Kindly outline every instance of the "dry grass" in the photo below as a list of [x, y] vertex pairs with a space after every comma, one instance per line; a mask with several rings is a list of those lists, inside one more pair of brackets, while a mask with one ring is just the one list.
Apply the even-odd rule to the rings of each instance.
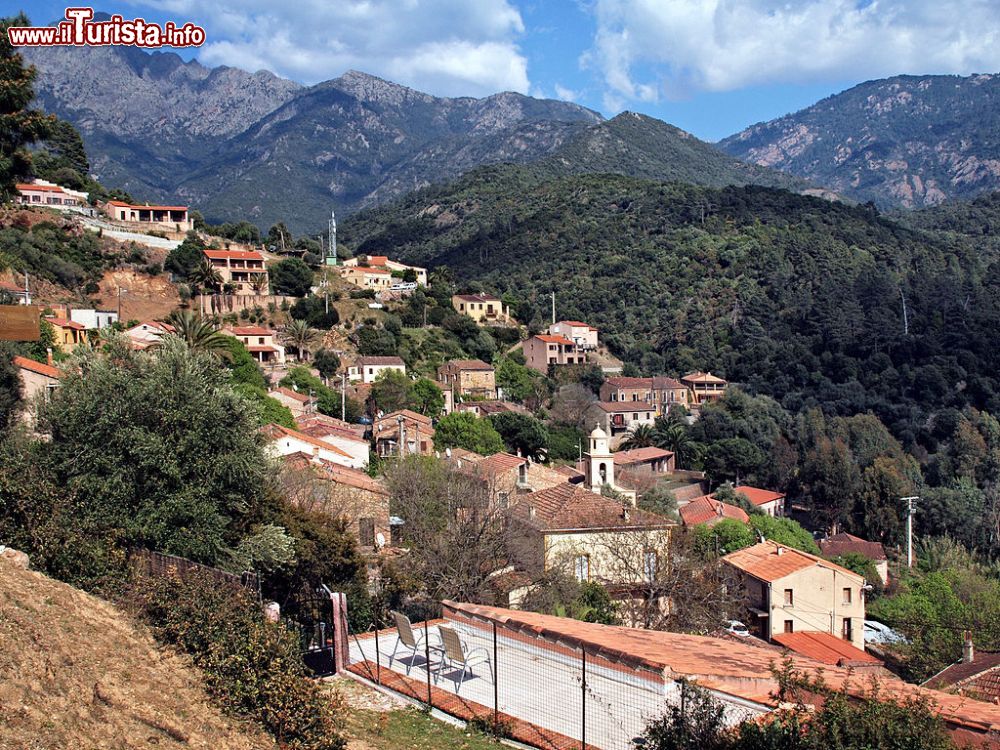
[[274, 749], [274, 742], [262, 732], [227, 717], [211, 704], [196, 669], [183, 657], [157, 646], [151, 636], [110, 604], [34, 572], [22, 571], [0, 560], [0, 748], [7, 750], [34, 750], [62, 748], [200, 748], [222, 750]]

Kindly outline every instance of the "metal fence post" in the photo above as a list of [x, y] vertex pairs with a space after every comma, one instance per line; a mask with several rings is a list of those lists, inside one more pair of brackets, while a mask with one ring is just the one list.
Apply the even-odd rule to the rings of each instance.
[[429, 628], [427, 616], [425, 616], [424, 624], [425, 634], [425, 665], [427, 677], [428, 710], [433, 709], [431, 686], [431, 670], [429, 644]]
[[376, 598], [376, 606], [374, 616], [375, 631], [376, 667], [376, 683], [381, 686], [380, 663], [379, 627], [380, 621], [379, 613], [380, 609], [378, 600]]
[[582, 698], [581, 745], [582, 750], [586, 750], [586, 719], [587, 685], [587, 663], [585, 647], [581, 647], [581, 666], [582, 670], [581, 681]]
[[494, 735], [498, 737], [500, 733], [499, 718], [499, 706], [498, 695], [499, 675], [498, 670], [499, 666], [498, 662], [497, 633], [497, 627], [496, 622], [492, 622], [493, 646], [493, 656], [492, 673], [494, 684]]

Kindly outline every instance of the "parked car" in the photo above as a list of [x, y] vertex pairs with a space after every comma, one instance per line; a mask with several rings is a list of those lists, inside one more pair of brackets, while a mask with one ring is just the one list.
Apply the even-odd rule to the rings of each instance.
[[870, 620], [864, 620], [864, 641], [867, 643], [887, 645], [907, 643], [907, 639], [902, 634], [881, 622]]
[[725, 623], [725, 630], [730, 633], [742, 637], [749, 637], [751, 634], [746, 625], [740, 621], [736, 620], [727, 620]]
[[394, 284], [390, 287], [390, 291], [396, 292], [411, 291], [415, 291], [418, 285], [414, 282], [402, 282]]

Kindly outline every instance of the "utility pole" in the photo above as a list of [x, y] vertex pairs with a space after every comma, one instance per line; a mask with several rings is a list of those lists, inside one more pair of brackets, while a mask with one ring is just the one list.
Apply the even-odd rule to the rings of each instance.
[[901, 499], [907, 503], [907, 568], [912, 568], [913, 557], [912, 550], [912, 518], [915, 511], [915, 502], [920, 499], [919, 496], [902, 497]]
[[556, 323], [556, 296], [554, 290], [551, 295], [552, 323], [554, 326]]
[[117, 309], [118, 319], [120, 323], [122, 318], [121, 311], [121, 297], [123, 292], [128, 293], [128, 290], [118, 287], [117, 294]]
[[342, 374], [341, 401], [342, 413], [341, 420], [346, 422], [346, 393], [347, 371], [345, 370]]

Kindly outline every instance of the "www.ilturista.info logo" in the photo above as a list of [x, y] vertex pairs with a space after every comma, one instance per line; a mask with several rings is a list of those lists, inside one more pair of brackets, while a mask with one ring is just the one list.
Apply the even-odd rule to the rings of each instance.
[[113, 15], [106, 21], [93, 22], [94, 12], [92, 8], [70, 7], [65, 10], [65, 20], [55, 26], [39, 27], [8, 27], [8, 40], [13, 47], [32, 46], [100, 46], [117, 45], [147, 47], [197, 47], [203, 44], [206, 36], [204, 29], [189, 22], [181, 26], [169, 21], [162, 25], [147, 22], [140, 18], [128, 20], [119, 15]]

